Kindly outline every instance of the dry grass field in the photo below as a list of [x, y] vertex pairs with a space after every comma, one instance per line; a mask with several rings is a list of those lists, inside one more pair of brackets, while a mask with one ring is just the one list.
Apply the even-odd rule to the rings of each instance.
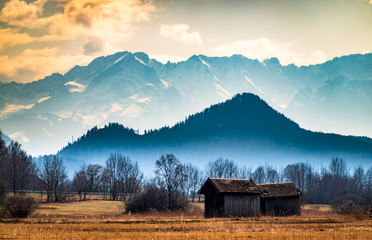
[[91, 200], [87, 201], [77, 201], [61, 203], [45, 203], [40, 205], [38, 210], [28, 219], [3, 219], [0, 223], [0, 239], [35, 239], [39, 240], [48, 239], [361, 239], [372, 239], [372, 218], [355, 216], [341, 216], [332, 213], [328, 205], [305, 205], [302, 210], [302, 216], [279, 217], [241, 218], [221, 219], [204, 219], [203, 214], [202, 204], [195, 204], [195, 209], [184, 212], [161, 213], [157, 212], [142, 214], [123, 214], [123, 202], [118, 202], [98, 200]]

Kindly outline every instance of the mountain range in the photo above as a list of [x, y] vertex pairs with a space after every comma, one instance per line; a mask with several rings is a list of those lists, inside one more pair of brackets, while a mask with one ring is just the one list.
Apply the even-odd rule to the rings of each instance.
[[155, 130], [148, 131], [144, 134], [139, 134], [134, 130], [117, 123], [111, 123], [102, 128], [95, 127], [74, 142], [61, 150], [58, 155], [64, 158], [70, 171], [77, 170], [81, 165], [95, 162], [103, 165], [111, 153], [122, 153], [139, 162], [142, 169], [147, 173], [151, 173], [154, 167], [155, 159], [166, 153], [173, 153], [183, 161], [192, 163], [203, 169], [208, 161], [222, 157], [231, 159], [239, 164], [256, 167], [267, 164], [282, 167], [290, 163], [303, 162], [308, 162], [314, 166], [319, 167], [327, 163], [334, 157], [341, 157], [348, 161], [351, 167], [361, 164], [366, 167], [370, 166], [372, 162], [372, 139], [352, 137], [314, 132], [300, 128], [297, 124], [272, 108], [264, 101], [254, 94], [245, 93], [237, 95], [225, 102], [213, 105], [199, 113], [191, 115], [184, 120], [171, 127], [165, 127]]
[[238, 93], [248, 92], [258, 95], [272, 107], [300, 124], [300, 126], [311, 130], [372, 137], [372, 126], [369, 121], [372, 117], [372, 54], [359, 54], [340, 57], [322, 64], [298, 67], [294, 65], [282, 66], [276, 57], [262, 61], [252, 60], [240, 55], [234, 55], [230, 57], [209, 57], [201, 55], [194, 55], [184, 62], [162, 64], [144, 53], [120, 52], [109, 56], [97, 58], [86, 66], [76, 66], [63, 75], [57, 73], [40, 80], [25, 84], [17, 83], [0, 83], [0, 128], [6, 135], [20, 142], [28, 153], [35, 155], [57, 152], [60, 148], [95, 126], [102, 126], [111, 122], [117, 122], [134, 129], [144, 130], [157, 129], [165, 125], [171, 126], [183, 120], [186, 116], [199, 112], [213, 104], [226, 101]]

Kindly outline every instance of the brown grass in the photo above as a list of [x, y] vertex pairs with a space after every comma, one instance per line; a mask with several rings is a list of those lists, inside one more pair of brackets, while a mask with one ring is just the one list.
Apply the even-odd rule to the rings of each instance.
[[242, 218], [222, 219], [205, 219], [203, 215], [202, 204], [196, 204], [200, 208], [194, 208], [188, 211], [163, 213], [155, 212], [143, 214], [123, 214], [123, 203], [119, 202], [96, 200], [97, 201], [80, 201], [64, 203], [54, 203], [42, 204], [32, 217], [25, 219], [3, 219], [0, 223], [0, 239], [35, 239], [39, 240], [46, 239], [372, 239], [372, 219], [359, 220], [350, 216], [343, 216], [332, 213], [330, 207], [325, 205], [305, 205], [302, 210], [303, 216], [279, 217]]

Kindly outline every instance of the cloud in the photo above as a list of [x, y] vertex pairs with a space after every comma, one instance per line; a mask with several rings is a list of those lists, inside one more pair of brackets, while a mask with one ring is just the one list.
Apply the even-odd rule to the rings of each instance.
[[[92, 39], [104, 38], [108, 46], [119, 46], [132, 37], [137, 28], [135, 24], [140, 22], [149, 21], [151, 14], [156, 11], [156, 7], [150, 2], [144, 2], [140, 0], [129, 0], [125, 1], [121, 0], [98, 0], [94, 1], [88, 0], [66, 0], [64, 7], [64, 12], [62, 18], [57, 15], [49, 25], [49, 33], [59, 34], [63, 36], [70, 36], [75, 39], [77, 37], [92, 41]], [[93, 44], [97, 45], [97, 41]]]
[[296, 42], [285, 42], [287, 43], [277, 42], [268, 38], [261, 38], [252, 40], [238, 41], [222, 44], [205, 50], [204, 53], [207, 55], [220, 56], [230, 56], [236, 54], [241, 54], [249, 58], [253, 59], [257, 59], [261, 61], [267, 59], [274, 57], [278, 58], [282, 64], [287, 65], [293, 63], [297, 65], [306, 65], [319, 63], [327, 60], [326, 54], [322, 50], [317, 50], [313, 52], [304, 52], [297, 49]]
[[181, 42], [181, 43], [186, 44], [191, 44], [202, 45], [203, 43], [199, 33], [197, 32], [192, 32], [190, 33], [188, 32], [190, 28], [189, 26], [185, 24], [169, 25], [162, 24], [160, 27], [160, 31], [159, 33], [163, 38], [170, 39]]
[[51, 96], [46, 96], [48, 97], [44, 97], [38, 100], [37, 103], [41, 103], [51, 98]]
[[97, 52], [102, 51], [105, 47], [105, 42], [100, 38], [96, 37], [92, 37], [87, 40], [83, 47], [83, 51], [85, 55], [88, 55]]
[[20, 138], [23, 142], [27, 143], [25, 142], [29, 142], [29, 140], [25, 135], [25, 131], [18, 131], [20, 132], [16, 132], [8, 136], [13, 140], [17, 140], [17, 138]]
[[7, 29], [0, 29], [0, 51], [5, 48], [17, 45], [30, 43], [31, 42], [35, 40], [27, 34], [25, 33], [17, 33], [17, 31], [13, 29], [9, 28], [5, 28]]
[[155, 10], [155, 7], [149, 2], [143, 4], [143, 1], [135, 0], [130, 0], [126, 1], [120, 0], [98, 0], [94, 1], [88, 0], [68, 0], [65, 6], [65, 13], [69, 21], [74, 24], [81, 25], [87, 28], [93, 28], [96, 23], [110, 19], [120, 19], [120, 22], [124, 23], [128, 23], [144, 21], [149, 21], [149, 14]]
[[47, 48], [32, 50], [34, 49], [27, 49], [19, 55], [13, 57], [3, 56], [0, 55], [0, 74], [3, 74], [9, 77], [13, 77], [20, 70], [27, 70], [39, 73], [35, 78], [28, 79], [28, 81], [31, 81], [39, 79], [47, 75], [49, 75], [55, 72], [60, 72], [62, 73], [70, 68], [71, 62], [75, 64], [85, 64], [89, 63], [92, 59], [92, 57], [81, 55], [59, 55], [59, 50], [57, 47], [51, 48], [45, 47]]
[[0, 56], [0, 60], [2, 63], [0, 66], [0, 73], [12, 77], [20, 69], [27, 68], [25, 69], [36, 71], [41, 67], [45, 65], [48, 65], [49, 57], [55, 55], [58, 50], [55, 48], [46, 48], [39, 50], [34, 50], [28, 49], [24, 51], [21, 55], [13, 57], [4, 56]]
[[11, 105], [7, 105], [5, 109], [0, 112], [0, 119], [6, 117], [8, 114], [20, 111], [26, 109], [31, 109], [34, 105], [35, 104], [25, 105], [17, 105], [9, 104]]
[[[137, 0], [54, 0], [60, 3], [58, 10], [52, 14], [44, 12], [47, 7], [46, 3], [51, 0], [38, 0], [30, 3], [20, 0], [9, 0], [0, 11], [0, 21], [6, 24], [8, 28], [0, 30], [0, 51], [4, 51], [6, 48], [33, 42], [38, 43], [45, 43], [56, 48], [28, 49], [17, 55], [5, 55], [0, 57], [3, 66], [0, 66], [0, 74], [4, 74], [9, 77], [15, 77], [20, 70], [29, 70], [35, 72], [39, 76], [44, 76], [53, 71], [62, 72], [76, 64], [75, 60], [84, 58], [84, 55], [89, 55], [90, 59], [95, 56], [109, 54], [122, 50], [123, 45], [131, 39], [136, 32], [138, 23], [149, 21], [152, 14], [158, 10], [151, 1]], [[63, 50], [70, 50], [69, 54], [64, 54]], [[51, 49], [58, 50], [50, 53]], [[75, 54], [71, 48], [76, 49]], [[25, 81], [18, 78], [17, 81]], [[27, 55], [28, 59], [23, 59]], [[60, 63], [56, 64], [57, 59]]]
[[[120, 26], [120, 24], [131, 24], [135, 22], [148, 21], [152, 13], [156, 11], [156, 7], [149, 1], [145, 2], [141, 0], [94, 0], [60, 0], [63, 11], [55, 13], [47, 17], [42, 17], [44, 6], [49, 0], [39, 0], [29, 4], [25, 1], [19, 0], [9, 0], [0, 13], [0, 21], [4, 22], [12, 26], [18, 26], [28, 28], [39, 28], [48, 27], [49, 33], [55, 33], [74, 32], [79, 26], [88, 29], [92, 29], [104, 22], [108, 20], [116, 20], [116, 26], [111, 25], [107, 25], [106, 29]], [[70, 30], [65, 28], [70, 26]]]
[[99, 13], [104, 4], [103, 1], [96, 1], [94, 2], [90, 1], [86, 1], [82, 0], [84, 1], [67, 1], [67, 3], [65, 7], [65, 13], [69, 21], [74, 24], [81, 25], [85, 27], [90, 28], [93, 26], [94, 14]]
[[124, 116], [128, 118], [135, 118], [139, 116], [142, 111], [141, 107], [139, 107], [139, 106], [135, 104], [132, 104], [126, 108], [120, 115], [120, 116]]
[[76, 88], [72, 88], [68, 91], [73, 92], [84, 92], [87, 86], [77, 83], [75, 81], [71, 81], [64, 84], [65, 85], [70, 85], [75, 87]]
[[27, 4], [27, 2], [18, 0], [11, 0], [6, 3], [0, 13], [0, 21], [5, 22], [9, 25], [27, 27], [34, 24], [32, 23], [39, 18], [38, 17], [41, 13], [44, 5], [48, 0], [39, 0], [31, 4]]

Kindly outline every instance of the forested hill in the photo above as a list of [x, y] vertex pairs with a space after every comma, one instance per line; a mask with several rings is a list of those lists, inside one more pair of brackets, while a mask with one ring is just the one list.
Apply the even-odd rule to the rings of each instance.
[[283, 137], [283, 131], [292, 134], [297, 134], [300, 130], [297, 124], [287, 118], [283, 115], [274, 110], [256, 95], [246, 93], [244, 94], [239, 94], [230, 100], [210, 107], [199, 113], [187, 117], [186, 120], [177, 124], [171, 128], [161, 128], [163, 129], [148, 132], [146, 137], [152, 139], [162, 139], [163, 141], [172, 140], [182, 141], [189, 140], [205, 140], [212, 137], [223, 138], [232, 137], [242, 139], [253, 138], [266, 138], [270, 139]]
[[171, 151], [184, 157], [191, 161], [205, 162], [219, 155], [223, 157], [233, 157], [238, 162], [259, 156], [262, 161], [274, 164], [276, 160], [284, 163], [293, 160], [301, 161], [314, 160], [315, 162], [325, 160], [332, 156], [344, 156], [351, 161], [372, 163], [372, 144], [359, 138], [313, 132], [300, 128], [297, 124], [271, 108], [268, 104], [255, 95], [245, 93], [237, 95], [230, 100], [210, 107], [199, 113], [189, 116], [185, 120], [172, 127], [166, 127], [156, 130], [150, 130], [140, 135], [133, 130], [116, 123], [112, 123], [99, 130], [96, 126], [72, 144], [68, 145], [59, 152], [60, 156], [87, 161], [83, 158], [99, 158], [103, 159], [111, 152], [122, 152], [141, 162], [155, 159], [159, 153]]

